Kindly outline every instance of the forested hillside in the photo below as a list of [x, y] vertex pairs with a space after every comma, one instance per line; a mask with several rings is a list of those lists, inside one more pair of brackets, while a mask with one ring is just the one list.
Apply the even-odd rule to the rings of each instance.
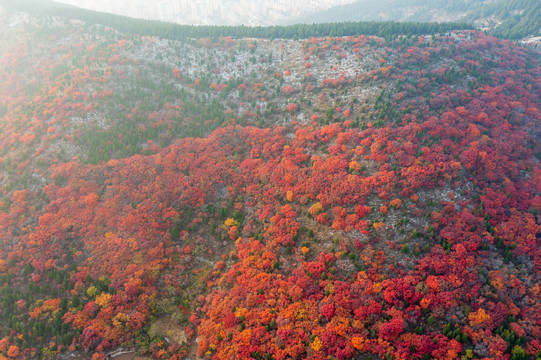
[[330, 23], [340, 21], [392, 21], [405, 22], [409, 21], [434, 22], [463, 21], [474, 24], [478, 29], [487, 31], [496, 36], [511, 39], [520, 39], [531, 36], [541, 36], [541, 3], [536, 0], [498, 0], [494, 1], [478, 0], [435, 0], [431, 1], [409, 0], [362, 0], [348, 5], [339, 6], [316, 14], [292, 20], [288, 23]]
[[[174, 27], [153, 28], [151, 23], [124, 21], [116, 29], [113, 23], [34, 14], [1, 9], [0, 24], [0, 180], [0, 359], [104, 358], [118, 348], [156, 359], [541, 359], [541, 156], [540, 131], [541, 70], [539, 51], [471, 30], [432, 29], [422, 24], [410, 34], [390, 23], [337, 25], [337, 33], [309, 36], [326, 27], [291, 28], [295, 36], [277, 36], [287, 28], [259, 29], [222, 36], [213, 28], [194, 29], [199, 36], [187, 35]], [[369, 25], [386, 33], [370, 34]]]
[[478, 8], [471, 12], [464, 20], [468, 21], [472, 21], [482, 27], [492, 29], [492, 33], [496, 36], [514, 39], [519, 39], [528, 36], [541, 36], [541, 4], [539, 1], [523, 0], [508, 0], [506, 1], [500, 0], [493, 3]]

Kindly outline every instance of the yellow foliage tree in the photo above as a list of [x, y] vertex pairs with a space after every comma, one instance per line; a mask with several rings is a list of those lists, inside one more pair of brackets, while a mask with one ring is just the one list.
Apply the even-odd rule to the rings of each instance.
[[356, 161], [354, 160], [349, 163], [349, 167], [350, 171], [360, 172], [362, 169], [361, 165]]
[[323, 344], [321, 340], [316, 336], [314, 340], [311, 345], [310, 345], [313, 350], [317, 352], [321, 350]]
[[471, 325], [475, 324], [479, 325], [484, 323], [490, 320], [490, 315], [487, 314], [485, 310], [481, 308], [477, 312], [473, 312], [468, 315], [468, 317], [473, 324]]
[[321, 203], [319, 202], [318, 202], [314, 204], [308, 209], [308, 211], [312, 217], [316, 217], [318, 214], [324, 211], [324, 209]]
[[382, 229], [380, 228], [385, 228], [385, 223], [383, 222], [377, 222], [373, 224], [374, 229], [377, 230]]
[[286, 197], [287, 201], [291, 202], [293, 199], [293, 192], [290, 190], [286, 192]]
[[95, 302], [96, 304], [102, 308], [106, 308], [107, 307], [112, 296], [110, 294], [106, 293], [103, 293], [96, 297]]
[[96, 295], [98, 291], [96, 287], [92, 286], [87, 289], [86, 294], [90, 297], [92, 297]]

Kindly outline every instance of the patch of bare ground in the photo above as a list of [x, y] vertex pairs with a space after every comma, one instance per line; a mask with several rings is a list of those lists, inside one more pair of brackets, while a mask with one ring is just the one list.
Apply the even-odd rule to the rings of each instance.
[[123, 353], [119, 355], [115, 356], [109, 356], [109, 359], [120, 360], [151, 360], [151, 358], [139, 356], [134, 352], [130, 352], [128, 353]]
[[[223, 93], [204, 88], [196, 89], [221, 102], [228, 109], [240, 116], [246, 111], [255, 112], [256, 105], [262, 113], [272, 103], [278, 111], [265, 121], [273, 124], [291, 121], [290, 117], [284, 118], [282, 110], [286, 108], [288, 103], [296, 102], [301, 104], [309, 101], [314, 104], [320, 91], [329, 93], [334, 92], [330, 105], [335, 106], [355, 100], [359, 101], [368, 100], [375, 96], [380, 90], [377, 86], [358, 85], [356, 80], [360, 74], [365, 74], [379, 66], [380, 50], [365, 45], [358, 54], [352, 54], [349, 48], [335, 51], [329, 48], [324, 56], [313, 55], [306, 61], [302, 42], [290, 40], [271, 41], [263, 39], [237, 39], [234, 44], [226, 47], [210, 45], [206, 46], [185, 44], [146, 37], [139, 47], [129, 55], [141, 64], [149, 62], [161, 63], [167, 67], [180, 69], [181, 78], [202, 79], [207, 83], [221, 84], [229, 82], [245, 83], [249, 91], [241, 92], [235, 89], [228, 92], [226, 97]], [[322, 84], [325, 79], [340, 79], [342, 83], [339, 88], [325, 88]], [[263, 89], [257, 93], [250, 91], [255, 84], [263, 84]], [[308, 119], [310, 114], [301, 113], [301, 121]], [[194, 92], [189, 82], [182, 87]], [[290, 86], [291, 92], [282, 90]], [[305, 66], [310, 62], [310, 68]]]
[[188, 342], [188, 338], [182, 326], [178, 324], [175, 320], [168, 316], [162, 316], [153, 322], [150, 327], [149, 334], [152, 337], [161, 337], [166, 338], [169, 342], [174, 344], [181, 345]]

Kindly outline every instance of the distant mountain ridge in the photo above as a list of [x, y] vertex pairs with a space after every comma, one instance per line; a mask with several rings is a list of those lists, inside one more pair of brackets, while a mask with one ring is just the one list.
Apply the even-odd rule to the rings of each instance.
[[342, 21], [414, 21], [431, 22], [464, 21], [472, 23], [478, 28], [492, 33], [498, 36], [513, 39], [518, 39], [526, 37], [539, 35], [541, 27], [541, 2], [534, 0], [499, 0], [495, 1], [479, 0], [452, 0], [448, 1], [438, 0], [428, 2], [417, 0], [362, 0], [351, 4], [337, 7], [312, 15], [291, 20], [289, 23], [322, 23]]
[[18, 11], [39, 16], [44, 15], [60, 16], [65, 18], [81, 20], [89, 24], [98, 24], [111, 27], [128, 34], [142, 34], [150, 36], [158, 36], [173, 40], [197, 39], [207, 37], [214, 38], [228, 36], [236, 38], [245, 37], [251, 37], [273, 39], [294, 39], [310, 37], [339, 36], [349, 36], [357, 34], [373, 35], [383, 37], [399, 34], [408, 36], [413, 35], [444, 33], [454, 30], [474, 30], [472, 25], [464, 23], [434, 23], [379, 21], [359, 22], [323, 23], [310, 25], [300, 24], [285, 26], [268, 26], [264, 27], [238, 26], [210, 26], [184, 25], [154, 20], [137, 19], [124, 16], [79, 8], [48, 0], [20, 0], [14, 4], [11, 0], [0, 0], [0, 7], [4, 7], [9, 11]]

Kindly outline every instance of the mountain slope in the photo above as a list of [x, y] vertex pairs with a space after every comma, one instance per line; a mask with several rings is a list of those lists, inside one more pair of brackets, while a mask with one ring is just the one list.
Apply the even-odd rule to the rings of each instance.
[[426, 1], [386, 0], [381, 1], [363, 0], [351, 4], [335, 7], [317, 14], [289, 21], [292, 23], [318, 23], [348, 21], [441, 21], [452, 19], [458, 19], [473, 8], [483, 3], [483, 0], [471, 1], [460, 0], [448, 1], [432, 1], [428, 3]]
[[480, 27], [489, 29], [495, 36], [513, 39], [518, 39], [530, 36], [537, 36], [541, 35], [541, 22], [540, 18], [541, 10], [541, 3], [537, 1], [523, 0], [501, 1], [501, 0], [473, 10], [462, 20], [472, 22]]
[[539, 35], [541, 30], [541, 23], [539, 15], [541, 10], [541, 5], [538, 1], [526, 0], [499, 0], [494, 2], [465, 0], [443, 1], [432, 1], [386, 0], [380, 1], [364, 0], [352, 4], [336, 7], [317, 14], [292, 20], [288, 23], [322, 23], [342, 21], [417, 21], [428, 22], [465, 21], [473, 23], [481, 29], [487, 30], [497, 36], [513, 39], [518, 39], [526, 37]]
[[539, 52], [474, 31], [454, 31], [442, 36], [405, 36], [389, 27], [387, 39], [369, 35], [312, 37], [296, 40], [214, 37], [180, 41], [139, 34], [77, 20], [8, 12], [1, 14], [0, 111], [0, 359], [61, 358], [65, 356], [98, 359], [119, 348], [162, 359], [203, 358], [207, 359], [498, 358], [527, 359], [541, 356], [541, 216], [541, 148], [540, 139], [541, 59]]

